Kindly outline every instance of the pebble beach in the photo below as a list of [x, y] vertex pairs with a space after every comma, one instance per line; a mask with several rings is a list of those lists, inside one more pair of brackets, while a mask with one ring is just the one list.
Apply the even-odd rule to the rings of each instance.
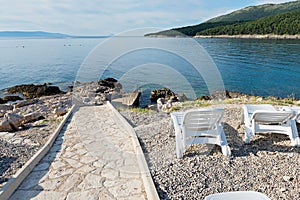
[[215, 193], [231, 191], [256, 191], [264, 193], [272, 199], [300, 199], [299, 177], [300, 173], [298, 169], [300, 162], [299, 156], [300, 148], [290, 146], [290, 141], [288, 137], [280, 134], [259, 134], [252, 138], [250, 144], [246, 145], [244, 142], [244, 125], [240, 125], [242, 106], [239, 104], [224, 105], [225, 113], [222, 124], [232, 153], [232, 157], [225, 157], [221, 152], [220, 147], [213, 145], [195, 145], [188, 149], [183, 158], [177, 160], [175, 152], [175, 134], [170, 125], [171, 121], [169, 114], [153, 112], [146, 113], [127, 111], [120, 111], [134, 127], [143, 149], [151, 173], [158, 192], [161, 199], [204, 199], [207, 195]]
[[[185, 153], [183, 158], [177, 160], [175, 152], [175, 136], [169, 112], [145, 111], [137, 111], [129, 109], [121, 109], [120, 113], [125, 117], [135, 130], [141, 145], [160, 199], [204, 199], [207, 195], [220, 192], [250, 190], [264, 193], [272, 199], [300, 199], [299, 181], [300, 173], [298, 169], [300, 162], [299, 156], [300, 148], [290, 146], [290, 141], [288, 137], [280, 134], [257, 134], [247, 146], [244, 142], [244, 127], [241, 123], [242, 104], [238, 103], [223, 104], [215, 106], [225, 108], [225, 113], [222, 124], [232, 153], [231, 157], [224, 156], [217, 145], [193, 145]], [[10, 178], [14, 174], [39, 150], [60, 122], [58, 116], [55, 120], [41, 120], [28, 124], [20, 130], [13, 132], [1, 132], [0, 137], [0, 149], [1, 160], [0, 186], [1, 188]], [[42, 97], [38, 99], [38, 103], [22, 107], [18, 113], [31, 112], [38, 110], [48, 119], [54, 118], [53, 109], [64, 106], [68, 110], [72, 103], [71, 99], [72, 95], [68, 93], [49, 97]]]
[[[71, 96], [73, 96], [69, 93], [60, 95], [48, 96], [35, 99], [33, 103], [14, 109], [13, 112], [19, 115], [24, 115], [33, 113], [37, 113], [44, 118], [21, 126], [18, 131], [4, 131], [0, 132], [0, 166], [1, 164], [0, 173], [0, 188], [3, 187], [8, 180], [40, 149], [41, 149], [48, 140], [58, 126], [63, 117], [64, 116], [57, 116], [54, 111], [57, 107], [63, 107], [66, 113], [71, 107], [72, 103]], [[12, 112], [12, 110], [9, 110], [5, 112]], [[31, 100], [26, 101], [31, 103]]]

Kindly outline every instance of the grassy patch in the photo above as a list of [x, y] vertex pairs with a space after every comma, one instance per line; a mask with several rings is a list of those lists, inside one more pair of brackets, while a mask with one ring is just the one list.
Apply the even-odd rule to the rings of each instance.
[[144, 113], [155, 112], [153, 110], [142, 108], [118, 108], [119, 111], [126, 110], [128, 110], [132, 112]]
[[41, 122], [41, 124], [45, 124], [50, 121], [47, 119], [43, 119]]

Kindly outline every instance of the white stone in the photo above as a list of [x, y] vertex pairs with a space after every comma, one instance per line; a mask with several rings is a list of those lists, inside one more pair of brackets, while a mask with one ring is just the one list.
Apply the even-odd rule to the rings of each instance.
[[83, 164], [78, 161], [79, 160], [69, 159], [65, 159], [68, 164], [72, 167], [77, 169], [80, 168]]
[[112, 169], [112, 168], [110, 169], [103, 169], [101, 175], [102, 176], [106, 178], [111, 180], [118, 179], [119, 177], [119, 171], [116, 169]]
[[41, 118], [43, 118], [42, 114], [38, 112], [33, 112], [35, 113], [30, 113], [23, 116], [24, 117], [22, 123], [25, 123], [23, 124], [36, 121], [40, 119]]
[[66, 166], [66, 164], [60, 161], [55, 161], [57, 162], [53, 162], [51, 165], [52, 168], [56, 170], [60, 168], [62, 168]]
[[74, 171], [75, 170], [71, 168], [67, 169], [63, 168], [59, 170], [51, 170], [49, 171], [49, 175], [48, 175], [50, 179], [54, 179], [64, 177], [64, 176], [72, 174]]
[[95, 170], [96, 169], [92, 166], [88, 165], [83, 165], [83, 166], [76, 170], [75, 173], [89, 173]]
[[[88, 190], [88, 191], [72, 192], [68, 194], [66, 200], [82, 200], [80, 199], [85, 200], [85, 199], [88, 200], [88, 199], [95, 200], [99, 198], [97, 198], [98, 194], [97, 190]], [[98, 200], [103, 200], [101, 199], [100, 199]]]
[[75, 174], [72, 174], [65, 179], [67, 180], [64, 180], [64, 183], [65, 184], [61, 185], [60, 189], [61, 191], [65, 191], [67, 192], [71, 190], [75, 190], [76, 191], [75, 187], [81, 182], [83, 178], [81, 174], [73, 173]]
[[42, 190], [47, 190], [47, 191], [51, 190], [55, 190], [56, 189], [61, 185], [63, 184], [63, 185], [65, 184], [63, 180], [64, 179], [57, 178], [59, 179], [53, 179], [51, 180], [47, 179], [42, 182], [40, 182], [38, 186], [34, 189], [38, 189], [36, 190], [40, 189], [41, 186], [44, 189]]
[[118, 198], [119, 197], [128, 197], [128, 198], [132, 196], [132, 195], [141, 194], [142, 192], [143, 183], [139, 180], [131, 179], [132, 180], [127, 180], [123, 182], [120, 181], [118, 181], [122, 183], [112, 187], [108, 187], [108, 189], [112, 195], [113, 195]]
[[90, 156], [84, 156], [80, 159], [80, 163], [81, 162], [85, 164], [92, 164], [95, 160], [96, 162], [97, 158]]
[[102, 177], [94, 174], [88, 174], [85, 178], [78, 186], [79, 189], [82, 190], [87, 190], [95, 188], [99, 188], [103, 187], [103, 183], [105, 179], [105, 178]]

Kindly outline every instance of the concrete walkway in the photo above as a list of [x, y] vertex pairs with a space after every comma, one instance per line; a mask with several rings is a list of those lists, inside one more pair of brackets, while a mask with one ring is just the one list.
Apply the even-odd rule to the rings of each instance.
[[26, 178], [16, 191], [10, 198], [11, 200], [22, 199], [56, 199], [65, 199], [69, 200], [74, 199], [139, 199], [148, 199], [142, 177], [142, 173], [139, 167], [137, 158], [130, 134], [120, 127], [119, 123], [114, 120], [112, 111], [108, 105], [98, 106], [80, 107], [78, 111], [73, 114], [60, 133], [54, 145], [48, 153]]

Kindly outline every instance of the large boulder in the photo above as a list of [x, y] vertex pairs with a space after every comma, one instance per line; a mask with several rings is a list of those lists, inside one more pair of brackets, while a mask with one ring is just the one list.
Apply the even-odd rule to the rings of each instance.
[[117, 80], [113, 78], [107, 78], [103, 80], [99, 80], [98, 83], [100, 86], [111, 88], [115, 88], [115, 84], [117, 83]]
[[2, 98], [4, 101], [9, 102], [14, 102], [19, 100], [23, 100], [24, 99], [19, 96], [6, 96]]
[[14, 109], [14, 110], [18, 108], [30, 105], [35, 104], [39, 101], [38, 100], [34, 100], [30, 99], [31, 100], [27, 100], [20, 102], [19, 102], [13, 105]]
[[24, 117], [22, 121], [23, 125], [24, 124], [37, 121], [43, 119], [45, 119], [41, 113], [39, 112], [33, 112], [35, 113], [30, 113], [23, 116]]
[[24, 118], [21, 116], [17, 114], [13, 113], [6, 113], [2, 119], [0, 121], [0, 132], [9, 131], [14, 131], [19, 130], [19, 126], [21, 125]]
[[170, 98], [175, 96], [175, 93], [170, 90], [171, 89], [165, 88], [161, 88], [163, 89], [155, 90], [151, 91], [151, 95], [150, 98], [151, 102], [158, 102], [156, 101], [160, 98], [166, 99], [164, 100], [170, 99]]
[[17, 127], [20, 127], [24, 118], [24, 117], [15, 113], [6, 113], [4, 116], [4, 117], [9, 123], [13, 130], [18, 130], [19, 128]]
[[1, 104], [0, 107], [0, 111], [1, 111], [5, 112], [9, 110], [13, 110], [13, 106], [11, 105]]
[[98, 83], [99, 87], [97, 88], [96, 93], [105, 93], [109, 92], [113, 90], [113, 91], [120, 92], [120, 91], [122, 88], [122, 86], [116, 79], [112, 78], [107, 78], [103, 80], [99, 80]]
[[7, 102], [5, 101], [4, 101], [1, 97], [0, 100], [0, 104], [5, 104]]
[[30, 99], [39, 97], [43, 96], [47, 96], [52, 95], [65, 93], [58, 88], [60, 87], [54, 86], [49, 86], [49, 85], [45, 83], [46, 84], [40, 85], [29, 84], [27, 85], [20, 85], [9, 88], [7, 90], [8, 93], [13, 94], [19, 93], [23, 94], [26, 98], [30, 98]]
[[11, 131], [13, 130], [8, 120], [4, 118], [3, 117], [0, 121], [0, 132], [4, 132]]
[[68, 109], [63, 107], [58, 107], [60, 108], [55, 108], [53, 112], [56, 116], [61, 116], [65, 115], [68, 111]]

